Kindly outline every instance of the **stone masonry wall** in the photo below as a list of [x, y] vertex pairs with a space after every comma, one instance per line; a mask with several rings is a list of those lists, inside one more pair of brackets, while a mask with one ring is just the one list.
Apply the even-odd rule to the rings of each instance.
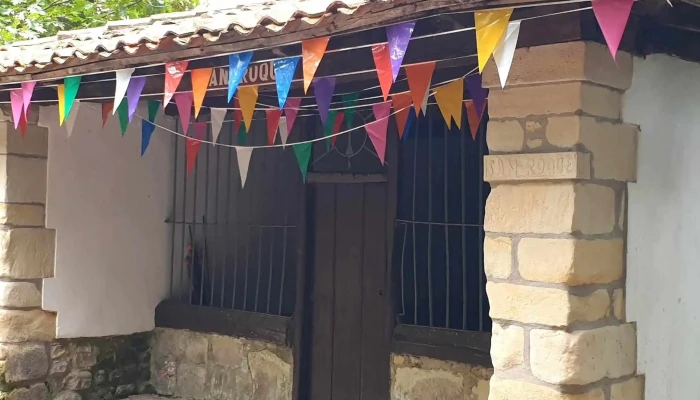
[[157, 328], [153, 336], [151, 365], [153, 383], [158, 394], [192, 399], [231, 400], [290, 400], [292, 395], [292, 352], [290, 348], [254, 340], [180, 330]]
[[485, 267], [493, 328], [491, 353], [495, 371], [490, 383], [489, 400], [642, 400], [643, 379], [636, 371], [636, 327], [626, 321], [624, 306], [627, 183], [636, 178], [636, 148], [638, 127], [621, 122], [621, 94], [630, 87], [632, 72], [631, 55], [619, 52], [616, 65], [605, 46], [596, 43], [572, 42], [517, 50], [507, 87], [501, 90], [494, 65], [490, 64], [484, 75], [484, 86], [490, 88], [487, 138], [490, 154], [484, 161], [484, 176], [493, 185], [485, 211]]
[[450, 361], [446, 361], [400, 354], [392, 354], [391, 377], [391, 400], [487, 400], [489, 391], [489, 380], [493, 373], [493, 369], [475, 365], [468, 365]]

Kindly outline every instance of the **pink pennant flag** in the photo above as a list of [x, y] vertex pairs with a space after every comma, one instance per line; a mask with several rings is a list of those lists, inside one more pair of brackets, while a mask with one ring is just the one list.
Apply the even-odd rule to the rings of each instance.
[[622, 37], [630, 15], [634, 0], [594, 0], [592, 4], [593, 11], [605, 38], [613, 58], [615, 59]]
[[30, 104], [33, 93], [36, 83], [36, 81], [31, 81], [27, 82], [22, 82], [21, 87], [22, 89], [23, 105], [25, 117], [26, 118], [28, 108]]
[[365, 129], [376, 151], [382, 165], [384, 164], [385, 160], [386, 147], [387, 131], [391, 106], [391, 102], [384, 102], [373, 106], [373, 109], [376, 120], [366, 125]]
[[291, 133], [295, 120], [297, 116], [300, 105], [302, 98], [288, 98], [285, 104], [284, 109], [284, 113], [286, 118], [287, 128], [287, 132]]
[[183, 133], [187, 135], [188, 128], [190, 124], [190, 120], [191, 116], [193, 101], [193, 96], [192, 92], [176, 92], [173, 96], [178, 109], [181, 125], [183, 129]]
[[23, 98], [21, 89], [13, 89], [10, 93], [11, 106], [12, 110], [14, 126], [16, 130], [19, 125], [23, 110]]

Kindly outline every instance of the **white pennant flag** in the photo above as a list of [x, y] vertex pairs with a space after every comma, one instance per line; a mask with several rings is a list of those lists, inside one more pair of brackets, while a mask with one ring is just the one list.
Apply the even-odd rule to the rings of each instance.
[[424, 115], [426, 115], [429, 97], [430, 97], [430, 88], [431, 82], [429, 82], [426, 91], [423, 101], [421, 105], [421, 110]]
[[254, 148], [248, 147], [235, 147], [237, 154], [237, 158], [240, 175], [241, 181], [241, 189], [245, 186], [250, 161], [252, 154]]
[[76, 120], [78, 115], [80, 111], [80, 106], [81, 104], [79, 100], [75, 100], [70, 113], [66, 119], [64, 124], [66, 128], [67, 136], [69, 137], [72, 135]]
[[225, 116], [228, 110], [224, 108], [210, 108], [211, 116], [211, 130], [213, 138], [213, 142], [216, 143], [222, 127]]
[[280, 119], [278, 127], [279, 131], [280, 138], [283, 145], [286, 145], [287, 139], [289, 135], [288, 127], [287, 124], [287, 120], [285, 116], [281, 116]]
[[514, 55], [520, 30], [520, 21], [513, 21], [508, 24], [507, 30], [498, 46], [496, 48], [493, 53], [493, 57], [497, 67], [502, 88], [504, 88], [511, 68]]
[[114, 101], [113, 110], [113, 115], [115, 114], [120, 104], [126, 93], [132, 75], [136, 68], [127, 68], [129, 69], [117, 70], [116, 73], [116, 84]]

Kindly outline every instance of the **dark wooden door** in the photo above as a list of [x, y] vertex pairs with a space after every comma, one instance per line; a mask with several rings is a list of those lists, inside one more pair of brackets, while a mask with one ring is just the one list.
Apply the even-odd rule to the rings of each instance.
[[311, 328], [306, 353], [310, 364], [305, 377], [307, 392], [301, 399], [320, 400], [381, 400], [389, 398], [390, 361], [389, 314], [390, 301], [387, 288], [387, 183], [319, 183], [314, 185], [313, 238], [313, 253], [310, 275], [312, 283], [309, 299]]

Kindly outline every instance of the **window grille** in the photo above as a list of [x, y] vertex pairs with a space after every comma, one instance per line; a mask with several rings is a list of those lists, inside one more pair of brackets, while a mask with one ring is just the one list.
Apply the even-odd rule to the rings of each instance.
[[471, 136], [466, 116], [463, 117], [462, 128], [448, 128], [437, 107], [433, 106], [428, 109], [428, 116], [417, 120], [403, 139], [399, 151], [397, 210], [394, 241], [393, 266], [395, 273], [398, 323], [475, 331], [491, 331], [491, 321], [488, 315], [488, 302], [485, 293], [485, 277], [483, 267], [483, 224], [485, 201], [491, 187], [483, 181], [483, 156], [487, 150], [485, 140], [487, 116], [485, 114], [475, 140]]

